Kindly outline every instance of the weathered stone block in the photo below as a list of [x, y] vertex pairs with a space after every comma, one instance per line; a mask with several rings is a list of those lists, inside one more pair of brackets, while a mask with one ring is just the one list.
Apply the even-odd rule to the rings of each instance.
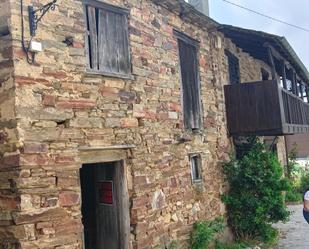
[[131, 128], [138, 127], [139, 123], [138, 125], [138, 120], [135, 118], [123, 118], [125, 119], [121, 119], [121, 127], [126, 128]]
[[50, 222], [54, 221], [58, 219], [63, 219], [69, 216], [68, 215], [68, 214], [64, 209], [60, 208], [55, 208], [51, 209], [43, 209], [37, 210], [30, 212], [24, 212], [26, 213], [20, 212], [14, 212], [13, 215], [13, 219], [14, 221], [17, 225], [22, 224], [32, 223], [43, 222]]
[[60, 192], [59, 198], [59, 202], [60, 206], [72, 206], [76, 205], [80, 203], [80, 194], [75, 192], [70, 191], [66, 191], [61, 193]]
[[46, 106], [50, 106], [54, 107], [56, 104], [56, 96], [52, 95], [45, 94], [43, 97], [43, 105]]
[[33, 143], [29, 142], [28, 144], [28, 142], [24, 144], [23, 148], [23, 152], [28, 154], [29, 152], [29, 154], [40, 153], [46, 153], [48, 150], [48, 146], [47, 144], [39, 143], [35, 143], [35, 142]]
[[72, 127], [77, 128], [102, 128], [103, 124], [103, 120], [100, 118], [93, 117], [91, 118], [84, 118], [80, 117], [71, 120], [69, 125]]
[[59, 97], [55, 107], [66, 109], [86, 109], [93, 108], [96, 106], [96, 102], [95, 100], [87, 99], [81, 99], [83, 98], [77, 99], [60, 98]]

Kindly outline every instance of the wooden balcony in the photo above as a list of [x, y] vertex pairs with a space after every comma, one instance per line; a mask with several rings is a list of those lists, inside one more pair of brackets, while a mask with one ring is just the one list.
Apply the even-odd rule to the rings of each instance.
[[224, 86], [226, 107], [227, 123], [230, 135], [258, 135], [262, 136], [273, 135], [283, 135], [299, 133], [309, 133], [309, 104], [302, 99], [281, 87], [277, 81], [261, 81], [259, 82], [254, 82], [230, 85]]

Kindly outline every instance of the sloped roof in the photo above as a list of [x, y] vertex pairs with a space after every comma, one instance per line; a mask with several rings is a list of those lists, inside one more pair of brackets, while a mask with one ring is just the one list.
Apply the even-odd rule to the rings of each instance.
[[277, 49], [277, 50], [293, 67], [302, 78], [308, 82], [309, 82], [309, 73], [307, 69], [298, 56], [294, 50], [288, 42], [285, 37], [267, 33], [265, 32], [242, 28], [229, 25], [222, 25], [219, 27], [219, 31], [223, 32], [225, 36], [229, 38], [239, 47], [249, 54], [254, 57], [262, 60], [268, 63], [268, 55], [264, 45], [267, 42]]
[[183, 0], [152, 0], [152, 2], [165, 8], [174, 13], [179, 14], [183, 18], [187, 18], [191, 21], [203, 27], [217, 29], [223, 33], [227, 37], [231, 39], [235, 44], [253, 57], [260, 59], [268, 63], [268, 58], [267, 51], [263, 45], [267, 42], [277, 49], [280, 53], [293, 67], [301, 77], [309, 83], [309, 72], [286, 39], [287, 38], [283, 37], [261, 31], [246, 29], [229, 25], [222, 25], [211, 18], [205, 15]]

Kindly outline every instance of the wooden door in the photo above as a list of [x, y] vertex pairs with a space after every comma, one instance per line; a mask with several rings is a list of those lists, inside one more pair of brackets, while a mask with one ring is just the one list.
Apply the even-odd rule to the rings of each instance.
[[[129, 207], [127, 191], [124, 170], [122, 162], [113, 162], [111, 163], [93, 164], [85, 166], [88, 170], [84, 171], [92, 171], [92, 173], [84, 174], [84, 176], [92, 176], [92, 178], [84, 179], [84, 183], [86, 182], [94, 187], [86, 187], [87, 190], [91, 190], [95, 193], [86, 193], [82, 191], [83, 195], [93, 196], [93, 199], [89, 198], [83, 196], [83, 203], [82, 207], [83, 215], [83, 220], [85, 235], [85, 249], [127, 249], [128, 245], [129, 231], [130, 227], [129, 222]], [[87, 220], [87, 217], [92, 219], [92, 221]], [[93, 203], [85, 203], [85, 201], [89, 201]], [[92, 209], [90, 212], [88, 208]]]

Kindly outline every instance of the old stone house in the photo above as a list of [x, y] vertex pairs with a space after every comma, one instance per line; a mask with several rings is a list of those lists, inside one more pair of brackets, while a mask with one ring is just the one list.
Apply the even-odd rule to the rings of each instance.
[[[40, 8], [47, 1], [13, 0], [0, 0], [0, 153], [0, 248], [21, 248], [25, 249], [44, 248], [127, 249], [168, 248], [174, 240], [182, 248], [187, 248], [188, 236], [195, 221], [212, 218], [226, 213], [220, 197], [226, 187], [219, 164], [228, 159], [234, 145], [230, 134], [235, 136], [252, 134], [274, 136], [297, 132], [307, 128], [308, 120], [288, 120], [290, 113], [286, 114], [288, 103], [282, 104], [281, 92], [287, 93], [301, 110], [308, 111], [305, 101], [308, 73], [287, 43], [272, 35], [220, 25], [182, 0], [83, 0], [59, 0], [55, 9], [51, 8], [36, 25], [36, 18], [29, 22], [28, 13], [40, 16], [43, 12], [30, 12]], [[233, 108], [233, 88], [248, 85], [235, 83], [270, 80], [265, 86], [264, 104], [275, 98], [272, 108], [259, 105], [255, 95], [242, 106], [252, 108], [252, 103], [266, 115], [273, 110], [271, 125], [280, 114], [281, 128], [274, 129], [264, 119], [249, 130], [244, 130], [242, 124], [234, 126], [235, 117], [244, 118]], [[285, 150], [283, 139], [279, 137], [278, 156], [284, 162]], [[225, 87], [228, 98], [227, 121], [223, 86], [229, 84], [232, 88]], [[285, 75], [290, 69], [292, 77]], [[283, 91], [278, 82], [283, 84]]]

